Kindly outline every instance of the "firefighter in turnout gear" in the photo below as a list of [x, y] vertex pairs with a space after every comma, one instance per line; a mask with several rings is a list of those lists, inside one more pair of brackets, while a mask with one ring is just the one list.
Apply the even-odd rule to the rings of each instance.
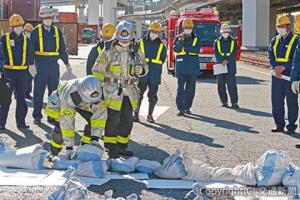
[[109, 23], [105, 23], [107, 24], [104, 24], [102, 30], [100, 34], [101, 40], [98, 42], [96, 46], [92, 48], [88, 56], [86, 68], [86, 74], [88, 75], [92, 75], [92, 69], [98, 57], [101, 53], [103, 49], [103, 48], [108, 49], [109, 49], [112, 43], [112, 38], [116, 30], [114, 25]]
[[105, 135], [103, 139], [106, 148], [109, 149], [109, 158], [115, 158], [121, 155], [132, 156], [132, 152], [126, 149], [130, 138], [130, 136], [133, 125], [133, 109], [137, 109], [138, 99], [138, 94], [139, 92], [136, 84], [137, 78], [147, 75], [148, 71], [148, 67], [144, 55], [137, 44], [134, 41], [133, 25], [127, 21], [122, 21], [117, 25], [113, 43], [110, 49], [102, 51], [97, 63], [93, 68], [93, 75], [94, 75], [104, 82], [104, 95], [108, 104], [108, 115], [107, 124], [105, 128]]
[[140, 47], [145, 56], [145, 59], [149, 66], [149, 72], [146, 76], [139, 78], [138, 87], [140, 90], [138, 107], [134, 113], [134, 121], [139, 121], [139, 111], [141, 103], [143, 99], [143, 96], [148, 87], [149, 90], [148, 93], [149, 105], [148, 112], [147, 121], [154, 124], [154, 120], [152, 115], [156, 104], [158, 100], [157, 94], [159, 86], [161, 82], [162, 66], [165, 61], [167, 54], [167, 50], [165, 46], [160, 39], [159, 35], [161, 32], [161, 27], [159, 23], [155, 22], [149, 25], [149, 32], [144, 38], [140, 40]]
[[65, 143], [68, 156], [70, 156], [73, 150], [75, 131], [75, 114], [78, 113], [88, 122], [84, 129], [84, 133], [81, 139], [81, 145], [90, 143], [99, 146], [98, 140], [102, 135], [106, 124], [107, 114], [107, 106], [103, 98], [103, 93], [100, 80], [93, 76], [86, 76], [88, 77], [66, 81], [61, 81], [59, 84], [58, 89], [49, 96], [47, 106], [45, 110], [45, 114], [55, 120], [55, 126], [52, 132], [51, 147], [51, 152], [52, 156], [57, 156]]

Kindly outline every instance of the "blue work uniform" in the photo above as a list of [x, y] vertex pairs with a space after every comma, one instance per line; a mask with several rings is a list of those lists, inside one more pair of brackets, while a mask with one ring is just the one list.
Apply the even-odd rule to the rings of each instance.
[[106, 50], [110, 49], [111, 45], [113, 41], [114, 40], [105, 41], [105, 43], [102, 39], [102, 41], [98, 42], [96, 46], [92, 48], [88, 56], [86, 68], [86, 74], [88, 75], [92, 75], [92, 69], [98, 57], [101, 53], [104, 47], [105, 47]]
[[158, 100], [157, 94], [159, 86], [161, 83], [161, 78], [163, 63], [165, 62], [167, 55], [167, 51], [166, 47], [159, 38], [156, 39], [152, 41], [149, 37], [148, 33], [144, 38], [140, 40], [140, 47], [145, 56], [145, 59], [149, 67], [149, 71], [147, 75], [139, 78], [138, 87], [140, 89], [139, 104], [138, 110], [143, 99], [144, 94], [148, 87], [148, 95], [149, 106], [148, 115], [152, 116], [154, 109], [155, 106]]
[[183, 40], [182, 35], [178, 35], [175, 39], [173, 44], [176, 55], [175, 66], [175, 71], [177, 79], [177, 86], [178, 84], [176, 102], [178, 110], [182, 111], [190, 109], [192, 105], [195, 93], [196, 83], [197, 76], [200, 74], [199, 60], [200, 42], [196, 35], [192, 34]]
[[300, 42], [299, 42], [300, 40], [298, 40], [298, 42], [293, 58], [293, 60], [291, 74], [291, 81], [299, 81], [300, 79], [300, 68], [299, 70], [300, 66]]
[[[288, 112], [288, 120], [289, 124], [285, 127], [290, 131], [294, 131], [297, 127], [295, 123], [298, 117], [298, 95], [293, 93], [291, 87], [291, 81], [284, 80], [276, 77], [272, 75], [272, 87], [271, 91], [272, 101], [272, 112], [274, 119], [276, 125], [278, 129], [284, 129], [285, 125], [285, 107], [284, 102], [286, 97], [287, 102]], [[284, 66], [285, 68], [281, 75], [290, 76], [292, 67], [293, 56], [295, 52], [296, 47], [298, 43], [298, 37], [292, 33], [290, 33], [285, 37], [277, 36], [273, 38], [270, 44], [268, 51], [268, 55], [269, 61], [273, 69], [277, 66]]]
[[46, 87], [48, 87], [48, 96], [57, 88], [59, 81], [60, 73], [59, 68], [58, 59], [62, 59], [65, 65], [69, 64], [68, 55], [66, 51], [66, 47], [62, 33], [57, 27], [53, 25], [48, 29], [45, 28], [44, 25], [38, 25], [31, 33], [30, 39], [34, 53], [35, 66], [37, 70], [37, 74], [34, 78], [33, 107], [34, 105], [33, 117], [36, 121], [42, 119], [42, 114], [41, 112], [43, 104], [43, 99]]
[[226, 39], [228, 40], [225, 40], [221, 35], [221, 37], [215, 40], [214, 47], [214, 52], [216, 59], [216, 63], [222, 63], [222, 61], [226, 60], [230, 63], [227, 64], [227, 69], [228, 73], [222, 74], [217, 75], [218, 91], [219, 97], [223, 105], [228, 103], [228, 98], [226, 90], [226, 85], [228, 90], [232, 105], [233, 104], [237, 104], [238, 100], [238, 96], [236, 80], [235, 73], [236, 75], [236, 63], [237, 47], [237, 43], [231, 36]]
[[[25, 100], [25, 96], [27, 77], [27, 73], [28, 65], [33, 65], [33, 54], [29, 40], [22, 34], [18, 37], [15, 32], [11, 32], [6, 34], [1, 37], [1, 48], [3, 49], [4, 59], [3, 73], [3, 77], [9, 80], [10, 87], [14, 93], [16, 97], [16, 121], [17, 125], [25, 125], [25, 119], [27, 114], [28, 108]], [[0, 109], [0, 126], [5, 127], [9, 111], [10, 105], [3, 105]]]
[[28, 70], [27, 77], [27, 82], [25, 91], [26, 92], [24, 93], [29, 95], [32, 91], [32, 86], [33, 78], [29, 72]]

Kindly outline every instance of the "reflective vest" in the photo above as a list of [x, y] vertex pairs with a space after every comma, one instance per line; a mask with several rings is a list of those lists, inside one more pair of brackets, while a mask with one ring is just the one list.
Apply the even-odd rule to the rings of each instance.
[[282, 58], [277, 57], [277, 49], [280, 39], [280, 35], [276, 36], [275, 45], [274, 43], [273, 50], [276, 63], [277, 62], [285, 62], [285, 63], [289, 61], [289, 57], [292, 49], [292, 47], [294, 43], [297, 38], [297, 36], [298, 35], [294, 34], [288, 45], [285, 55], [285, 56], [286, 57]]
[[59, 50], [60, 46], [59, 45], [60, 41], [58, 28], [56, 26], [52, 26], [54, 27], [56, 43], [56, 51], [54, 52], [46, 52], [44, 51], [43, 34], [42, 25], [38, 25], [39, 42], [39, 51], [35, 51], [35, 55], [44, 56], [59, 56]]
[[225, 56], [226, 55], [228, 57], [233, 53], [234, 49], [235, 42], [233, 39], [231, 42], [230, 48], [230, 52], [226, 53], [222, 52], [221, 46], [221, 42], [218, 38], [217, 43], [217, 48], [218, 52], [221, 56]]
[[102, 50], [100, 46], [98, 46], [97, 49], [98, 55], [101, 55]]
[[27, 45], [27, 40], [26, 36], [23, 35], [23, 47], [22, 62], [20, 66], [18, 66], [14, 65], [14, 62], [12, 50], [10, 40], [10, 35], [8, 32], [6, 35], [6, 42], [8, 57], [9, 64], [8, 65], [4, 65], [4, 68], [14, 70], [25, 70], [29, 67], [24, 65], [26, 65]]
[[[177, 55], [186, 55], [187, 54], [185, 50], [185, 48], [181, 48], [183, 49], [178, 53], [175, 54]], [[195, 47], [197, 43], [198, 39], [197, 37], [194, 37], [192, 45], [192, 47]], [[192, 55], [195, 56], [199, 54], [195, 53], [188, 53], [190, 55]]]
[[[157, 55], [155, 59], [151, 59], [151, 63], [158, 64], [162, 65], [163, 63], [161, 59], [160, 60], [161, 54], [164, 46], [161, 42], [158, 50]], [[142, 40], [140, 40], [140, 46], [142, 53], [146, 56], [145, 52], [144, 41]], [[150, 59], [149, 58], [145, 58], [146, 63], [147, 62], [150, 62]]]

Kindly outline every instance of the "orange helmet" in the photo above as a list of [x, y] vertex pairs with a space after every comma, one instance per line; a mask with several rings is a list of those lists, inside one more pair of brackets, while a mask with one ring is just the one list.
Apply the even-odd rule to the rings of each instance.
[[20, 15], [16, 14], [14, 14], [10, 17], [9, 22], [10, 27], [22, 26], [24, 24], [24, 20], [23, 19]]
[[185, 18], [184, 20], [183, 18], [182, 27], [188, 29], [192, 29], [193, 27], [193, 23], [192, 19], [189, 18]]
[[29, 23], [26, 23], [24, 27], [24, 31], [31, 32], [32, 32], [33, 28], [33, 25]]
[[286, 25], [291, 24], [290, 19], [288, 16], [283, 15], [279, 17], [278, 16], [276, 26]]
[[101, 33], [102, 37], [106, 38], [110, 38], [108, 39], [112, 38], [116, 30], [116, 29], [114, 25], [110, 23], [106, 23], [105, 25], [104, 23]]
[[151, 23], [149, 27], [149, 31], [156, 32], [156, 33], [160, 33], [161, 31], [161, 27], [160, 23], [154, 22], [152, 23]]

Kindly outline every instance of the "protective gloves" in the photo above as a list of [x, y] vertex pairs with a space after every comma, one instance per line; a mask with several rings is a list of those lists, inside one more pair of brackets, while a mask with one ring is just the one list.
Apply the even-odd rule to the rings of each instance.
[[299, 81], [293, 81], [291, 87], [292, 91], [294, 94], [298, 94], [299, 92]]
[[37, 72], [35, 65], [29, 65], [29, 66], [28, 70], [31, 76], [34, 77], [36, 76]]

